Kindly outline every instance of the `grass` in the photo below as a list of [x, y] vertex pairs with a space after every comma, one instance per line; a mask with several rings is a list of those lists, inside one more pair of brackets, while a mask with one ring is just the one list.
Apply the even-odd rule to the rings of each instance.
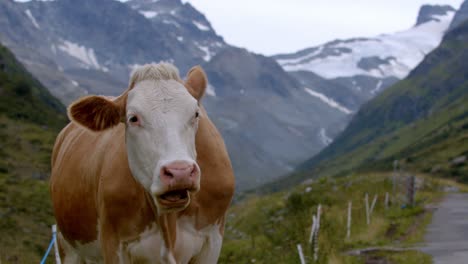
[[45, 252], [51, 237], [50, 225], [54, 223], [49, 194], [47, 181], [50, 169], [50, 156], [56, 132], [48, 128], [32, 123], [14, 120], [0, 115], [0, 137], [2, 141], [0, 169], [0, 263], [37, 263]]
[[[344, 255], [343, 252], [357, 248], [392, 245], [396, 244], [399, 247], [407, 247], [422, 241], [426, 226], [431, 220], [431, 213], [424, 209], [425, 205], [438, 201], [443, 196], [443, 186], [458, 186], [467, 188], [463, 185], [422, 175], [417, 175], [419, 187], [416, 197], [416, 206], [409, 208], [402, 208], [403, 201], [396, 202], [386, 210], [383, 201], [384, 193], [392, 191], [392, 182], [389, 173], [372, 173], [336, 178], [324, 178], [300, 185], [291, 190], [258, 197], [253, 194], [233, 206], [229, 211], [223, 248], [219, 263], [299, 263], [296, 245], [300, 243], [309, 261], [313, 255], [308, 240], [312, 216], [315, 212], [318, 204], [322, 205], [321, 229], [319, 235], [320, 252], [319, 263], [363, 263], [366, 259]], [[409, 251], [394, 253], [383, 252], [392, 263], [430, 263], [430, 258], [422, 253]], [[364, 203], [365, 193], [369, 193], [369, 203], [376, 193], [378, 198], [371, 220], [371, 224], [367, 227]], [[353, 201], [351, 238], [346, 239], [347, 206], [349, 200]], [[424, 262], [417, 262], [420, 257]]]

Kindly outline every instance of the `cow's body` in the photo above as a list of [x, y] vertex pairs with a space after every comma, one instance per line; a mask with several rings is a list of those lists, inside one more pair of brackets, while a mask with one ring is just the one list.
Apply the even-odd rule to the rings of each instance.
[[112, 128], [99, 132], [93, 132], [72, 122], [61, 132], [56, 141], [52, 158], [51, 192], [56, 220], [60, 231], [59, 240], [64, 263], [216, 263], [221, 247], [225, 214], [234, 192], [234, 178], [229, 158], [221, 137], [203, 109], [196, 138], [197, 161], [202, 174], [200, 181], [200, 191], [191, 195], [191, 201], [187, 208], [181, 211], [160, 214], [149, 194], [130, 172], [125, 142], [125, 125], [122, 123]]

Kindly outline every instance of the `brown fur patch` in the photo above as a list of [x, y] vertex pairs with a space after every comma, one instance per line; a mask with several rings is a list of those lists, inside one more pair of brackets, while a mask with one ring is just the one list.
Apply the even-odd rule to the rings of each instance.
[[103, 97], [97, 96], [88, 96], [83, 98], [82, 98], [70, 105], [68, 109], [68, 115], [71, 120], [91, 130], [96, 131], [100, 131], [116, 126], [121, 120], [121, 110], [119, 106], [115, 102], [108, 100]]
[[190, 70], [187, 75], [186, 86], [189, 92], [193, 97], [199, 101], [200, 101], [204, 94], [207, 86], [208, 81], [205, 73], [201, 66], [195, 66], [190, 69]]

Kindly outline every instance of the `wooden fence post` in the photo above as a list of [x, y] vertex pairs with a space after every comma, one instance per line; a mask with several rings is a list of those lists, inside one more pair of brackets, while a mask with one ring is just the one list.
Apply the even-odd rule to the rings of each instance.
[[366, 222], [368, 226], [370, 223], [369, 209], [368, 194], [367, 192], [365, 195], [364, 201], [365, 201], [366, 217]]
[[348, 240], [350, 238], [351, 224], [352, 208], [352, 201], [349, 201], [348, 204], [348, 210], [347, 227], [347, 234], [346, 236]]
[[384, 206], [386, 207], [384, 207], [386, 211], [388, 209], [389, 195], [387, 191], [385, 194], [385, 199]]
[[411, 175], [408, 180], [407, 200], [407, 203], [409, 207], [410, 207], [414, 206], [415, 190], [415, 176], [413, 175]]
[[[393, 164], [393, 168], [392, 185], [392, 196], [394, 200], [396, 197], [396, 181], [398, 165], [398, 160], [394, 160]], [[392, 203], [395, 203], [397, 201], [392, 201]]]

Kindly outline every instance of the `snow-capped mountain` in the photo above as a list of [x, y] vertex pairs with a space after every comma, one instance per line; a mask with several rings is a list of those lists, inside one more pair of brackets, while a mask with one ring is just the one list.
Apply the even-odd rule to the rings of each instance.
[[188, 3], [183, 5], [179, 1], [169, 0], [129, 0], [127, 4], [152, 21], [155, 26], [161, 28], [166, 28], [167, 36], [186, 45], [185, 50], [196, 56], [203, 58], [204, 61], [208, 61], [218, 52], [227, 46], [222, 37], [216, 34], [211, 25], [205, 16]]
[[[80, 94], [92, 93], [115, 94], [116, 89], [126, 86], [129, 72], [139, 65], [151, 62], [167, 61], [176, 63], [183, 73], [192, 65], [200, 64], [206, 62], [220, 50], [227, 46], [223, 39], [214, 32], [205, 17], [188, 3], [183, 3], [179, 0], [162, 0], [158, 1], [134, 0], [124, 3], [113, 0], [82, 0], [78, 2], [71, 0], [44, 0], [40, 1], [16, 0], [7, 0], [0, 3], [1, 10], [4, 15], [0, 40], [8, 46], [21, 58], [32, 64], [32, 72], [42, 77], [41, 81], [53, 89], [53, 93], [63, 101], [69, 102], [70, 98]], [[56, 70], [62, 72], [61, 85], [57, 87], [57, 78], [52, 76]], [[43, 77], [46, 70], [48, 78]]]
[[[334, 82], [338, 82], [347, 87], [355, 96], [359, 95], [355, 104], [343, 103], [355, 108], [398, 80], [405, 78], [413, 68], [419, 64], [427, 54], [439, 45], [455, 14], [455, 9], [449, 6], [433, 6], [425, 5], [420, 10], [416, 25], [407, 30], [390, 34], [384, 34], [371, 38], [357, 38], [345, 40], [337, 40], [315, 47], [305, 49], [292, 54], [285, 54], [273, 56], [286, 71], [291, 72], [305, 85], [310, 85], [308, 73], [313, 73], [318, 76]], [[321, 92], [327, 93], [332, 97], [337, 97], [328, 91], [322, 90]], [[343, 101], [343, 98], [334, 98], [338, 101]]]
[[169, 61], [177, 65], [183, 77], [190, 66], [201, 64], [206, 70], [210, 83], [204, 103], [211, 117], [223, 134], [230, 153], [240, 188], [252, 187], [289, 172], [293, 167], [328, 144], [347, 123], [351, 112], [337, 102], [318, 92], [312, 93], [304, 88], [278, 65], [274, 59], [228, 45], [212, 28], [205, 16], [190, 5], [179, 0], [131, 0], [124, 3], [113, 0], [80, 0], [78, 5], [76, 0], [32, 1], [17, 2], [9, 0], [0, 2], [0, 41], [9, 47], [37, 78], [51, 89], [52, 93], [66, 103], [84, 94], [94, 94], [117, 95], [125, 89], [130, 71], [139, 65], [150, 62]]
[[[190, 5], [179, 0], [131, 0], [124, 3], [113, 0], [37, 0], [2, 0], [0, 4], [0, 42], [8, 46], [33, 74], [65, 104], [87, 93], [94, 94], [117, 95], [125, 89], [130, 71], [139, 65], [152, 62], [169, 61], [175, 64], [183, 76], [192, 65], [201, 64], [206, 71], [210, 82], [204, 104], [213, 120], [223, 135], [233, 162], [239, 189], [250, 188], [287, 173], [304, 160], [328, 145], [347, 124], [367, 95], [357, 88], [365, 85], [376, 92], [398, 79], [395, 77], [375, 77], [371, 75], [362, 75], [328, 79], [308, 70], [286, 72], [274, 59], [231, 46], [216, 33], [205, 16]], [[326, 59], [333, 56], [325, 51], [347, 55], [347, 47], [340, 47], [337, 42], [310, 52]], [[362, 63], [375, 75], [382, 63], [371, 58]], [[276, 59], [294, 61], [311, 53], [305, 50], [302, 54], [284, 55]], [[421, 19], [423, 25], [440, 18]], [[395, 63], [392, 58], [388, 58], [389, 63]], [[354, 82], [355, 89], [348, 88]]]

